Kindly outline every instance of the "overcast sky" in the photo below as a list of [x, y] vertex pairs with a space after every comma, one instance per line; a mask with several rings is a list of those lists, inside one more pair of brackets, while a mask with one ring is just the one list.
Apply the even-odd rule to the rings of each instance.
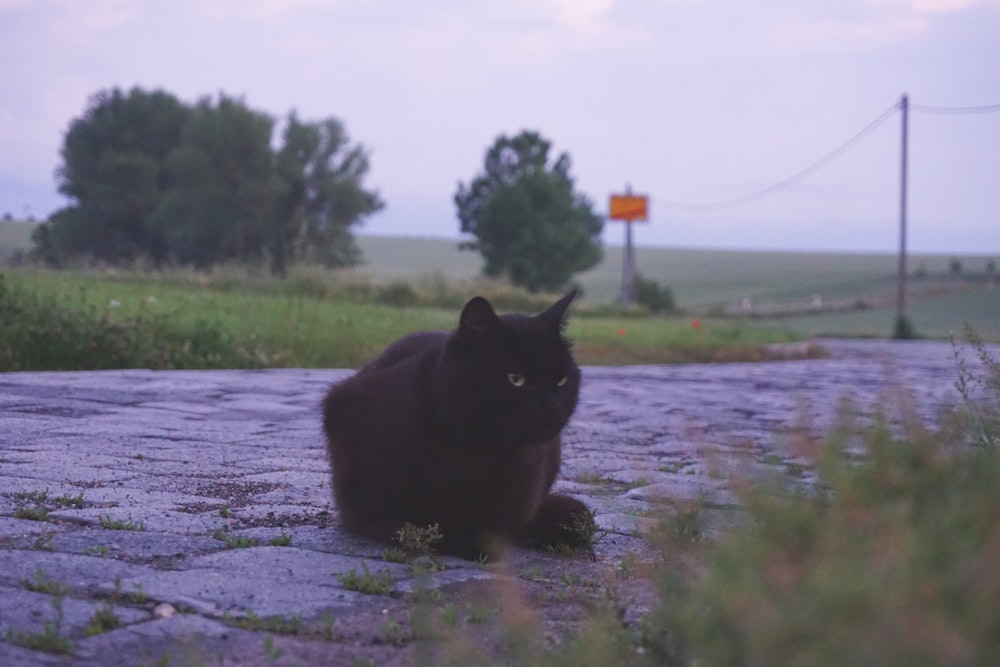
[[[499, 134], [535, 129], [571, 156], [577, 185], [605, 213], [608, 196], [628, 184], [651, 197], [651, 222], [635, 229], [638, 244], [686, 247], [894, 251], [898, 242], [900, 114], [894, 113], [838, 159], [786, 189], [748, 204], [703, 212], [676, 208], [670, 202], [712, 203], [746, 195], [782, 181], [844, 144], [908, 94], [913, 105], [968, 106], [1000, 104], [1000, 0], [366, 0], [0, 0], [0, 212], [43, 217], [63, 204], [53, 178], [63, 134], [94, 92], [113, 87], [163, 89], [189, 102], [223, 91], [279, 118], [294, 108], [304, 120], [334, 116], [344, 121], [351, 138], [371, 149], [372, 169], [365, 185], [378, 189], [388, 206], [367, 222], [362, 232], [457, 237], [458, 225], [452, 200], [458, 181], [469, 182], [481, 168], [484, 152]], [[912, 111], [910, 117], [910, 249], [919, 252], [1000, 253], [1000, 113], [943, 114]], [[608, 222], [604, 238], [621, 242], [621, 224]]]

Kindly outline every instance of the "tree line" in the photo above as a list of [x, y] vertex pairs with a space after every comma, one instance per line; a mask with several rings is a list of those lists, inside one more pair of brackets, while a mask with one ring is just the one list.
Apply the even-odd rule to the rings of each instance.
[[[58, 190], [71, 201], [33, 231], [33, 257], [57, 267], [85, 257], [116, 266], [142, 259], [158, 265], [179, 264], [205, 269], [224, 261], [268, 262], [273, 273], [283, 276], [291, 262], [308, 261], [331, 267], [351, 266], [362, 260], [351, 230], [385, 205], [378, 191], [363, 186], [370, 167], [368, 149], [351, 141], [342, 123], [335, 117], [309, 123], [292, 111], [281, 121], [223, 93], [188, 105], [168, 92], [112, 89], [92, 95], [84, 114], [71, 122], [61, 148], [61, 164], [56, 173]], [[459, 246], [482, 253], [486, 275], [504, 276], [532, 291], [563, 288], [574, 273], [594, 266], [601, 258], [600, 233], [604, 224], [587, 197], [576, 192], [566, 152], [549, 161], [550, 142], [536, 132], [525, 131], [513, 137], [500, 136], [487, 151], [482, 171], [467, 184], [459, 183], [454, 199], [462, 232], [472, 237]]]
[[291, 111], [284, 121], [280, 141], [272, 143], [276, 122], [272, 116], [249, 108], [242, 100], [221, 94], [189, 106], [167, 92], [133, 89], [127, 93], [115, 88], [93, 96], [85, 113], [70, 124], [61, 149], [62, 164], [56, 174], [59, 191], [74, 202], [55, 213], [34, 231], [35, 256], [57, 266], [81, 255], [112, 264], [128, 263], [140, 258], [207, 268], [225, 260], [269, 260], [273, 272], [283, 274], [291, 260], [311, 259], [329, 266], [351, 265], [360, 257], [348, 229], [384, 206], [377, 192], [361, 186], [370, 165], [366, 148], [351, 143], [341, 123], [334, 118], [306, 123]]

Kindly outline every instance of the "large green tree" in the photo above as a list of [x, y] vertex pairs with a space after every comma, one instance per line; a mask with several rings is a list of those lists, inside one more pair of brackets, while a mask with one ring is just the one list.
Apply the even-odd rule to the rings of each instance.
[[361, 260], [350, 229], [384, 205], [376, 192], [362, 187], [370, 165], [365, 147], [351, 144], [340, 122], [332, 118], [313, 123], [300, 121], [294, 112], [289, 114], [279, 141], [272, 141], [276, 123], [270, 115], [248, 108], [242, 100], [222, 95], [187, 106], [166, 92], [145, 92], [137, 88], [125, 94], [117, 89], [93, 95], [84, 115], [73, 121], [62, 148], [63, 165], [58, 172], [60, 191], [73, 202], [37, 228], [34, 238], [36, 254], [56, 265], [74, 256], [92, 257], [110, 263], [129, 262], [140, 257], [206, 268], [217, 262], [233, 259], [253, 261], [270, 260], [273, 271], [283, 275], [290, 261], [305, 257], [332, 266], [350, 265]]
[[551, 143], [536, 132], [524, 131], [514, 137], [500, 136], [486, 153], [483, 171], [467, 185], [460, 183], [454, 198], [462, 231], [475, 237], [474, 241], [462, 243], [462, 248], [479, 250], [484, 259], [483, 273], [490, 276], [506, 275], [511, 281], [532, 291], [561, 289], [575, 273], [588, 269], [600, 261], [602, 254], [600, 238], [604, 223], [586, 196], [575, 191], [569, 156], [564, 152], [550, 165], [549, 158]]
[[55, 213], [49, 223], [36, 229], [35, 242], [45, 257], [53, 262], [74, 254], [83, 254], [111, 263], [130, 261], [141, 255], [149, 255], [158, 260], [164, 259], [167, 250], [162, 238], [148, 227], [147, 220], [158, 205], [165, 189], [165, 160], [180, 142], [182, 133], [191, 115], [190, 110], [172, 95], [160, 91], [150, 92], [134, 89], [127, 93], [116, 89], [95, 94], [83, 116], [72, 122], [65, 136], [61, 152], [63, 163], [57, 171], [58, 190], [76, 202]]
[[184, 130], [181, 143], [168, 155], [165, 166], [169, 188], [148, 223], [166, 239], [173, 260], [201, 268], [230, 259], [258, 260], [262, 258], [272, 222], [270, 208], [275, 188], [270, 141], [274, 120], [268, 115], [251, 110], [239, 100], [222, 95], [217, 102], [205, 98], [197, 104]]

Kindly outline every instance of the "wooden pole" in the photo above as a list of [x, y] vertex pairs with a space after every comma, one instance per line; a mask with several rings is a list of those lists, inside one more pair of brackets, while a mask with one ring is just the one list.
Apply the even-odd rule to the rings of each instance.
[[[632, 220], [624, 220], [625, 232], [625, 244], [623, 249], [622, 280], [620, 299], [621, 304], [628, 304], [634, 302], [635, 292], [635, 267], [633, 243], [632, 228]], [[630, 185], [626, 184], [625, 191], [625, 195], [631, 195], [632, 191]]]
[[899, 212], [900, 220], [899, 243], [897, 306], [897, 313], [896, 332], [897, 336], [905, 332], [903, 328], [907, 328], [906, 307], [907, 254], [906, 250], [907, 238], [907, 172], [908, 150], [908, 97], [905, 93], [900, 100], [901, 120], [901, 154], [900, 183], [900, 201]]

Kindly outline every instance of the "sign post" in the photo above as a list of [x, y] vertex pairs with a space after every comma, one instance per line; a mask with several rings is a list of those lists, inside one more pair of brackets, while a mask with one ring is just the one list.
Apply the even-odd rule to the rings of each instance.
[[623, 249], [622, 282], [619, 301], [624, 304], [633, 303], [635, 296], [636, 269], [634, 254], [632, 230], [632, 222], [648, 221], [648, 197], [644, 195], [636, 195], [632, 193], [630, 185], [626, 185], [625, 193], [620, 195], [611, 195], [609, 207], [609, 220], [619, 220], [625, 223], [625, 245]]

